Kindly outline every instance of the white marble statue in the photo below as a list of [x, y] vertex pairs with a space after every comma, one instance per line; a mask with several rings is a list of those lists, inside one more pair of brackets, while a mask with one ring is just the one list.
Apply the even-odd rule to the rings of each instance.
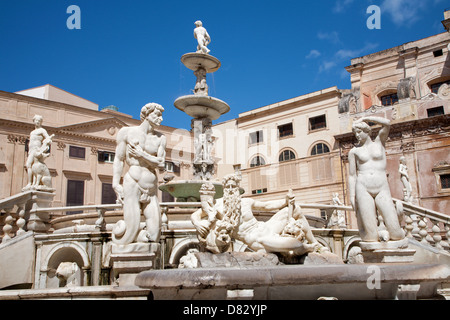
[[194, 36], [196, 40], [197, 38], [198, 44], [197, 49], [197, 53], [202, 53], [207, 54], [211, 51], [207, 48], [208, 44], [212, 41], [206, 29], [202, 26], [202, 22], [200, 21], [196, 21], [195, 23], [196, 27], [194, 30]]
[[[127, 245], [136, 241], [140, 242], [144, 240], [151, 242], [159, 242], [161, 226], [161, 212], [157, 195], [158, 179], [155, 171], [159, 168], [164, 168], [165, 158], [166, 137], [156, 130], [160, 126], [164, 109], [161, 105], [154, 103], [149, 103], [142, 108], [140, 116], [142, 122], [140, 126], [122, 128], [117, 135], [117, 144], [115, 158], [113, 166], [113, 187], [119, 200], [123, 205], [123, 211], [124, 219], [119, 221], [113, 229], [113, 243], [121, 245]], [[146, 234], [138, 237], [141, 213], [145, 216]], [[123, 179], [123, 186], [120, 182], [125, 163], [129, 168]]]
[[408, 169], [406, 163], [406, 159], [403, 155], [399, 160], [399, 168], [398, 170], [400, 174], [400, 178], [402, 183], [404, 187], [403, 191], [404, 193], [404, 201], [407, 202], [411, 203], [412, 201], [412, 187], [410, 183], [408, 172]]
[[[334, 210], [329, 220], [327, 227], [330, 228], [346, 228], [345, 215], [345, 211], [341, 210]], [[334, 192], [333, 197], [333, 204], [337, 206], [342, 206], [344, 205], [339, 198], [339, 194]]]
[[[287, 254], [299, 255], [325, 249], [314, 237], [308, 223], [299, 206], [295, 205], [295, 199], [292, 193], [288, 194], [285, 199], [264, 202], [249, 198], [241, 198], [239, 184], [241, 178], [233, 173], [223, 178], [224, 196], [216, 201], [213, 200], [214, 190], [212, 185], [204, 184], [201, 191], [202, 208], [192, 214], [191, 219], [196, 229], [200, 243], [209, 251], [215, 253], [220, 253], [232, 250], [231, 243], [233, 239], [241, 241], [254, 251], [265, 252], [277, 252]], [[266, 222], [258, 221], [253, 214], [253, 210], [270, 212], [277, 211], [275, 215]]]
[[28, 179], [28, 185], [23, 189], [24, 191], [33, 189], [43, 191], [53, 191], [52, 186], [51, 176], [48, 168], [43, 161], [50, 156], [49, 151], [54, 135], [49, 135], [45, 129], [42, 126], [43, 117], [39, 115], [34, 115], [33, 121], [35, 125], [35, 129], [30, 134], [28, 149], [28, 156], [26, 164]]
[[[390, 123], [388, 119], [377, 117], [366, 117], [354, 122], [353, 127], [353, 131], [359, 144], [349, 152], [349, 194], [351, 203], [356, 213], [359, 231], [362, 241], [367, 242], [379, 242], [377, 211], [383, 218], [384, 223], [389, 234], [389, 240], [395, 241], [404, 239], [405, 235], [401, 228], [394, 203], [392, 199], [386, 173], [386, 157], [385, 144], [389, 134], [390, 127]], [[370, 136], [371, 129], [368, 122], [373, 122], [382, 126], [375, 140], [372, 140]]]
[[58, 278], [60, 283], [59, 286], [62, 287], [72, 287], [79, 286], [80, 284], [77, 278], [77, 273], [79, 272], [79, 268], [76, 262], [61, 262], [58, 267], [56, 271], [56, 275]]

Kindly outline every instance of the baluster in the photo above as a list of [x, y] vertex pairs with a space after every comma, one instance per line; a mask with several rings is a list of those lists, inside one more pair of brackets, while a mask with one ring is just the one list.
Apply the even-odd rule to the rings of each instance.
[[421, 218], [418, 224], [419, 230], [419, 235], [421, 238], [421, 242], [424, 243], [428, 243], [427, 237], [428, 233], [427, 228], [427, 223], [423, 220], [425, 220], [425, 218]]
[[432, 228], [433, 235], [433, 239], [435, 243], [435, 247], [438, 249], [443, 249], [441, 242], [442, 238], [441, 234], [440, 233], [440, 229], [437, 222]]
[[412, 230], [414, 229], [413, 222], [414, 222], [410, 215], [408, 214], [406, 217], [405, 222], [405, 226], [404, 228], [406, 233], [406, 237], [411, 238], [413, 237]]
[[16, 222], [17, 228], [18, 226], [18, 230], [16, 233], [17, 237], [18, 236], [25, 233], [24, 227], [26, 223], [25, 216], [25, 204], [20, 204], [18, 205], [18, 209], [17, 216], [18, 214], [18, 219]]
[[167, 217], [168, 208], [167, 206], [163, 206], [162, 208], [161, 206], [161, 211], [162, 215], [161, 220], [162, 225], [161, 226], [161, 230], [164, 231], [168, 229], [168, 215]]
[[446, 236], [446, 241], [443, 242], [443, 245], [444, 249], [449, 250], [450, 250], [450, 228], [447, 224], [447, 226], [445, 226]]
[[15, 220], [13, 216], [11, 214], [12, 208], [5, 208], [6, 216], [5, 220], [5, 224], [3, 227], [4, 237], [3, 235], [2, 243], [4, 243], [12, 239], [15, 236], [10, 234], [13, 228], [13, 226], [12, 225]]

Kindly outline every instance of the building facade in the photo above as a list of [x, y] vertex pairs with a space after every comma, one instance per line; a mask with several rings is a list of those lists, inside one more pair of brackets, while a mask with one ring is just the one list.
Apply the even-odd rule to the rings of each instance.
[[[22, 188], [27, 185], [26, 163], [29, 134], [35, 128], [32, 120], [35, 114], [43, 116], [43, 127], [51, 134], [55, 134], [51, 147], [51, 156], [45, 161], [52, 176], [52, 185], [56, 193], [53, 203], [53, 207], [115, 203], [116, 197], [112, 187], [112, 175], [117, 133], [123, 126], [137, 126], [141, 122], [128, 115], [108, 108], [98, 111], [97, 105], [52, 86], [47, 86], [24, 91], [19, 94], [0, 91], [0, 183], [0, 198], [5, 198], [21, 192]], [[177, 179], [189, 179], [192, 153], [192, 140], [190, 132], [161, 125], [160, 131], [167, 136], [166, 160], [166, 170], [158, 173], [161, 184], [165, 175], [170, 175]], [[49, 88], [55, 100], [48, 100], [46, 96], [39, 94]], [[159, 197], [164, 198], [160, 191]], [[60, 102], [67, 101], [75, 104]]]

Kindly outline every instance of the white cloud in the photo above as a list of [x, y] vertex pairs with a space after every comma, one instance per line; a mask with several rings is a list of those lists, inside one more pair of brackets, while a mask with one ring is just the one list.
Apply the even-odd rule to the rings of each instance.
[[392, 20], [396, 25], [401, 26], [406, 25], [410, 25], [420, 19], [420, 15], [421, 11], [425, 9], [427, 5], [427, 1], [419, 0], [384, 0], [381, 6], [381, 10], [382, 14], [387, 12], [390, 16]]
[[338, 32], [334, 31], [328, 33], [326, 32], [318, 32], [317, 37], [321, 40], [327, 40], [333, 43], [337, 44], [341, 43]]
[[337, 0], [334, 9], [333, 7], [333, 12], [337, 13], [341, 13], [345, 11], [347, 7], [353, 3], [355, 1], [353, 0]]
[[336, 62], [332, 61], [325, 61], [320, 65], [319, 69], [319, 73], [326, 72], [324, 71], [329, 71], [331, 69], [336, 66]]
[[375, 49], [378, 47], [378, 44], [372, 43], [367, 43], [365, 46], [359, 49], [349, 50], [351, 49], [342, 49], [336, 52], [335, 57], [338, 59], [350, 59], [354, 58], [359, 57], [363, 54], [366, 54]]
[[310, 51], [310, 52], [306, 57], [306, 59], [312, 59], [317, 58], [321, 56], [321, 53], [317, 50], [314, 49]]

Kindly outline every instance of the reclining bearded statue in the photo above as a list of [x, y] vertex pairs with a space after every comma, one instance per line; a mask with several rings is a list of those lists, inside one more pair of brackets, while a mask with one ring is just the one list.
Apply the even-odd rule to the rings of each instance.
[[[241, 198], [239, 184], [241, 178], [233, 173], [223, 178], [224, 196], [214, 202], [214, 185], [206, 183], [200, 188], [202, 208], [192, 214], [191, 219], [196, 229], [200, 244], [208, 251], [215, 253], [222, 253], [232, 250], [232, 240], [236, 239], [247, 245], [251, 250], [266, 253], [279, 253], [299, 256], [311, 252], [327, 251], [314, 237], [307, 220], [301, 211], [300, 207], [295, 205], [294, 196], [291, 191], [285, 199], [265, 202], [249, 198]], [[276, 211], [278, 212], [266, 222], [256, 220], [252, 210], [271, 212]]]

